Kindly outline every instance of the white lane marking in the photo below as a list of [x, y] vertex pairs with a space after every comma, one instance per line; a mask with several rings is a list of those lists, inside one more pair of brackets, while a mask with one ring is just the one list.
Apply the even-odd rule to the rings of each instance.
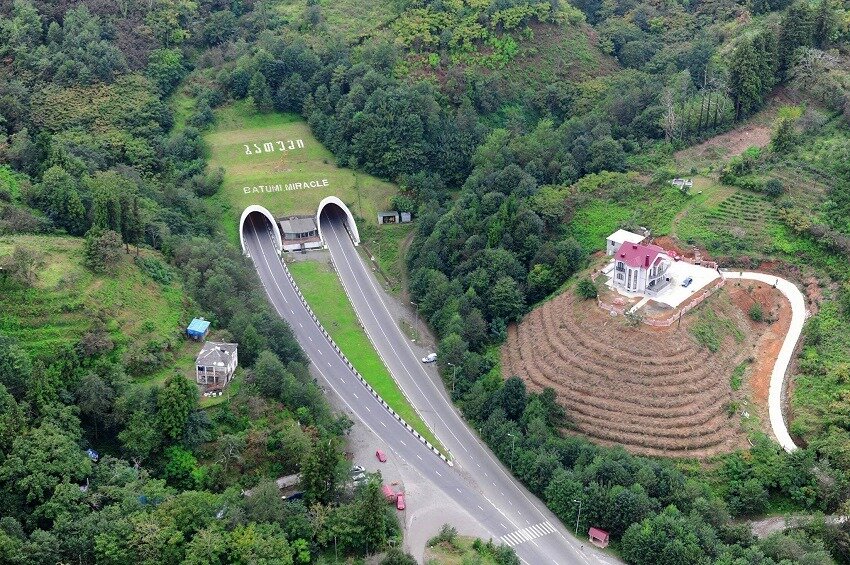
[[459, 493], [462, 493], [461, 489], [460, 489], [456, 487], [456, 491]]
[[405, 446], [407, 445], [403, 440], [399, 440], [401, 444]]
[[442, 477], [442, 475], [439, 471], [435, 470], [436, 474], [441, 477]]
[[[288, 301], [277, 283], [277, 281], [274, 276], [271, 267], [268, 262], [268, 260], [265, 256], [265, 254], [261, 244], [259, 242], [256, 232], [254, 234], [254, 239], [259, 246], [260, 250], [264, 257], [265, 262], [268, 269], [267, 273], [271, 276], [272, 280], [280, 293], [281, 297], [284, 298], [284, 302], [289, 302]], [[513, 483], [506, 473], [503, 472], [504, 477], [501, 478], [507, 478], [508, 481], [511, 482], [512, 486], [519, 491], [524, 498], [530, 503], [525, 495], [514, 482]], [[331, 384], [331, 387], [334, 391], [346, 404], [351, 409], [351, 406], [339, 392]], [[511, 524], [515, 524], [505, 513], [501, 511], [501, 509], [496, 508]], [[483, 450], [485, 456], [489, 458], [492, 461], [494, 461], [493, 456], [485, 450]], [[462, 421], [461, 429], [468, 434], [471, 434]], [[386, 311], [386, 304], [384, 304], [383, 299], [379, 296], [379, 300]], [[456, 439], [458, 438], [451, 429], [449, 429], [449, 433]], [[326, 376], [316, 367], [317, 369], [326, 381], [328, 380]], [[405, 340], [405, 344], [410, 352], [413, 353], [409, 345]], [[574, 549], [572, 544], [569, 540], [565, 540], [570, 547]], [[272, 300], [274, 308], [277, 310], [277, 306]], [[428, 383], [436, 389], [432, 381]], [[441, 478], [442, 474], [438, 471], [435, 471]], [[369, 281], [373, 286], [375, 285], [374, 281]], [[340, 378], [340, 381], [344, 383], [344, 379]], [[438, 413], [438, 417], [442, 420], [442, 415], [441, 417]], [[468, 452], [468, 451], [464, 446], [464, 451]], [[309, 335], [311, 343], [313, 340]], [[385, 428], [387, 424], [382, 423]], [[538, 512], [542, 513], [538, 508]], [[345, 261], [348, 261], [347, 256]], [[417, 383], [417, 388], [419, 388], [418, 385]], [[475, 438], [472, 439], [475, 441]], [[354, 411], [353, 409], [352, 407], [352, 411]], [[367, 427], [369, 427], [368, 425], [367, 423]], [[253, 224], [253, 219], [252, 222]], [[283, 266], [279, 267], [280, 268]], [[421, 392], [421, 387], [420, 390]], [[430, 400], [429, 403], [430, 405]]]
[[512, 501], [508, 500], [508, 502], [512, 507], [513, 505]]
[[500, 522], [500, 525], [503, 527], [501, 528], [507, 529], [507, 528], [504, 524]]
[[554, 527], [547, 521], [514, 531], [504, 535], [500, 538], [502, 542], [511, 547], [524, 543], [527, 541], [533, 541], [534, 545], [539, 547], [534, 540], [556, 531]]
[[358, 399], [359, 399], [358, 395], [356, 393], [352, 392], [353, 396]]
[[302, 329], [304, 327], [302, 323], [300, 322], [299, 321], [299, 325]]
[[332, 366], [331, 362], [327, 362], [328, 366], [331, 367], [332, 367]]
[[290, 307], [290, 311], [294, 317], [295, 313], [294, 310], [291, 308]]
[[367, 406], [365, 406], [366, 410], [369, 412], [371, 412], [371, 409]]
[[483, 512], [484, 509], [479, 505], [477, 505], [477, 508], [481, 511]]
[[[389, 342], [389, 338], [384, 330], [384, 325], [379, 322], [375, 313], [368, 301], [359, 280], [363, 277], [352, 276], [362, 296], [367, 307], [387, 341], [386, 343], [401, 362], [401, 367], [411, 378], [414, 385], [422, 394], [424, 399], [429, 405], [446, 428], [449, 434], [456, 439], [464, 450], [468, 452], [463, 442], [455, 435], [454, 430], [461, 430], [469, 436], [473, 442], [480, 442], [480, 438], [475, 437], [466, 423], [455, 415], [456, 422], [454, 426], [449, 426], [431, 402], [431, 396], [425, 394], [419, 385], [420, 379], [414, 379], [409, 370], [407, 365], [401, 358]], [[545, 514], [532, 502], [518, 484], [517, 480], [512, 477], [506, 472], [502, 471], [500, 479], [509, 483], [523, 498], [529, 507], [533, 508], [541, 517], [546, 518]], [[374, 290], [375, 295], [389, 318], [393, 317], [383, 298], [375, 281], [361, 263], [361, 270], [366, 273], [366, 277]], [[439, 390], [422, 367], [417, 362], [416, 365], [426, 378], [424, 380], [440, 395]], [[490, 452], [485, 447], [480, 447], [480, 451], [498, 468], [498, 464]], [[362, 305], [359, 301], [355, 301], [350, 293], [344, 281], [343, 285], [355, 310]], [[331, 232], [341, 251], [342, 245], [333, 222]], [[343, 250], [342, 254], [351, 274], [355, 274], [347, 253]], [[418, 359], [410, 345], [405, 338], [404, 343], [413, 359]], [[577, 552], [577, 547], [564, 535], [564, 542]], [[332, 257], [337, 264], [332, 247], [329, 246]]]
[[[318, 365], [314, 367], [320, 375], [337, 396], [342, 400], [352, 413], [357, 413], [360, 420], [374, 435], [379, 435], [360, 414], [348, 401], [344, 395], [332, 384], [330, 378], [320, 369]], [[271, 267], [266, 257], [263, 249], [255, 230], [254, 235], [254, 239], [259, 247], [265, 261], [268, 273], [284, 301], [288, 302], [282, 290], [278, 284]], [[272, 298], [271, 302], [277, 313], [283, 317], [278, 309], [274, 300]], [[392, 448], [389, 444], [388, 448], [401, 458], [401, 455]], [[346, 381], [341, 377], [338, 378], [344, 385]], [[423, 460], [419, 453], [415, 453], [420, 460]], [[387, 424], [381, 420], [381, 424], [386, 428]], [[312, 343], [313, 341], [312, 336], [307, 336]], [[441, 473], [435, 470], [438, 476], [442, 477]], [[367, 411], [371, 412], [370, 407], [366, 406]], [[253, 219], [251, 219], [252, 224], [253, 226]]]
[[322, 349], [317, 349], [316, 351], [320, 354], [318, 355], [323, 355], [322, 351], [320, 350]]
[[313, 340], [311, 336], [308, 336], [309, 341], [313, 342]]

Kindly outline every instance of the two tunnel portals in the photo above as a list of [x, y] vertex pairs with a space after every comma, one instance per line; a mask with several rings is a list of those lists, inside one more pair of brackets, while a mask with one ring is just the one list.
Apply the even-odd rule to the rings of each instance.
[[[251, 205], [244, 210], [241, 216], [239, 226], [240, 242], [243, 252], [247, 252], [245, 241], [245, 222], [252, 216], [257, 219], [262, 218], [260, 225], [264, 225], [270, 230], [276, 248], [280, 253], [283, 248], [283, 240], [278, 222], [268, 209], [260, 205]], [[345, 214], [348, 230], [355, 245], [360, 244], [360, 238], [356, 223], [350, 209], [338, 197], [330, 196], [321, 200], [316, 213], [315, 220], [320, 240], [324, 243], [325, 239], [322, 232], [322, 224], [321, 217], [326, 208], [328, 212], [335, 212]]]

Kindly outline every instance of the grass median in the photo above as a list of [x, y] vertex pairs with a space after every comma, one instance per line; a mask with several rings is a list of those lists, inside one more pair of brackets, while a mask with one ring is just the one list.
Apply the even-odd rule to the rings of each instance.
[[422, 436], [438, 449], [445, 454], [445, 450], [409, 402], [391, 375], [360, 325], [355, 312], [338, 277], [329, 264], [321, 261], [296, 261], [288, 264], [289, 270], [312, 309], [334, 341], [364, 378], [387, 403], [397, 413]]

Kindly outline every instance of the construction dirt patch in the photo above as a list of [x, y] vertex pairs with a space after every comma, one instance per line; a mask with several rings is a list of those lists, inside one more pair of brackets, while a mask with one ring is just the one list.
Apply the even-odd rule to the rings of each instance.
[[704, 142], [686, 149], [677, 152], [673, 155], [677, 162], [690, 162], [697, 163], [714, 161], [720, 158], [728, 158], [742, 154], [747, 149], [752, 146], [764, 147], [770, 142], [771, 134], [771, 127], [751, 123], [746, 125], [716, 136]]
[[[731, 281], [726, 284], [726, 289], [733, 303], [743, 312], [748, 313], [748, 321], [754, 334], [759, 336], [752, 345], [752, 364], [747, 371], [744, 389], [752, 399], [762, 421], [767, 421], [768, 413], [767, 404], [771, 375], [777, 357], [790, 326], [791, 316], [791, 308], [789, 302], [780, 292], [769, 285], [752, 281]], [[757, 304], [761, 309], [764, 321], [754, 321], [749, 315], [750, 309]]]
[[[553, 387], [572, 424], [567, 433], [580, 433], [603, 445], [619, 444], [634, 452], [643, 455], [706, 458], [747, 446], [738, 408], [746, 390], [733, 391], [730, 382], [734, 369], [752, 356], [772, 368], [790, 317], [790, 306], [773, 297], [773, 288], [755, 289], [755, 300], [763, 301], [764, 313], [777, 316], [777, 323], [755, 323], [748, 318], [750, 288], [721, 289], [682, 319], [681, 323], [663, 329], [640, 324], [631, 327], [623, 316], [612, 317], [592, 300], [581, 300], [570, 290], [534, 310], [519, 324], [510, 326], [501, 354], [503, 376], [519, 375], [532, 391]], [[754, 387], [766, 407], [770, 368], [762, 388], [763, 370], [759, 361], [751, 364], [758, 382]], [[713, 351], [696, 339], [693, 333], [708, 326], [718, 327]], [[758, 351], [763, 335], [768, 335], [765, 351]]]

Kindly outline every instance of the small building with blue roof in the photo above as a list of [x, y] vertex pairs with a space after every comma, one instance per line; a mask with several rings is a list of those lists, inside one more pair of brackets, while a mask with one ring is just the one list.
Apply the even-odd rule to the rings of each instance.
[[210, 322], [201, 318], [194, 318], [187, 328], [186, 333], [192, 339], [200, 341], [205, 339], [209, 331]]

